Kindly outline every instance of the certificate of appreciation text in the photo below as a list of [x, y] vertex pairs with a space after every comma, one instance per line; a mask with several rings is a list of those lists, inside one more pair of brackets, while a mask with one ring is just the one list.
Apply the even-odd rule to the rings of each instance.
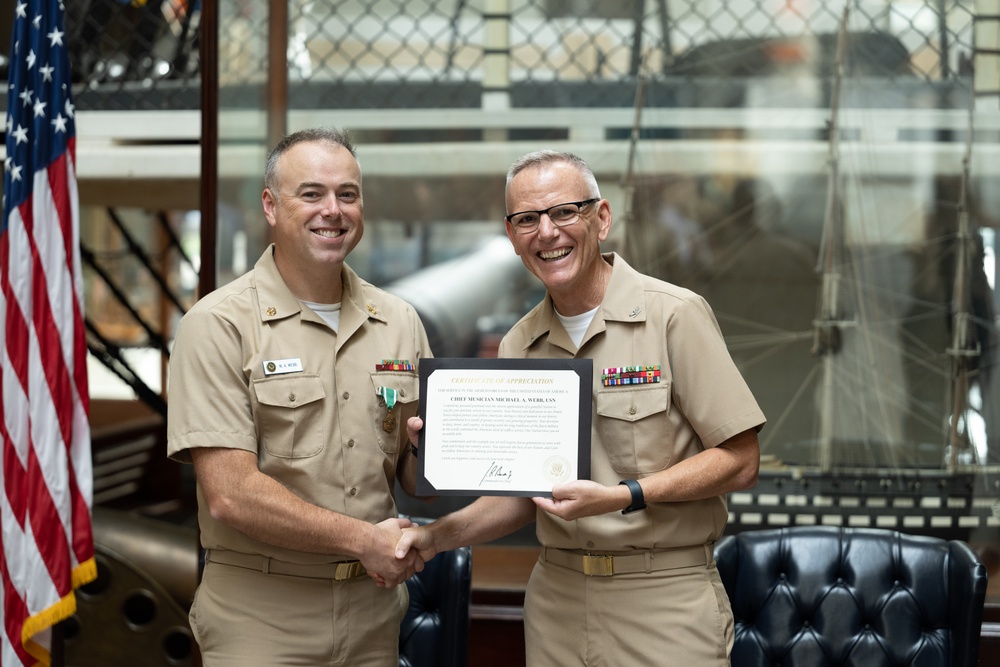
[[497, 495], [550, 496], [554, 483], [589, 478], [592, 362], [588, 359], [424, 359], [420, 361], [421, 416], [424, 422], [418, 460], [417, 493], [423, 495]]

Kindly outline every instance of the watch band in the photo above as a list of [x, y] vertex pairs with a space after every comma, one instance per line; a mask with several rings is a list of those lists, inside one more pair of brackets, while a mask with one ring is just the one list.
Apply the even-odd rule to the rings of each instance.
[[621, 485], [626, 485], [629, 489], [631, 496], [631, 502], [629, 506], [622, 510], [622, 514], [626, 514], [640, 510], [645, 509], [646, 505], [644, 499], [644, 495], [641, 486], [637, 480], [627, 479], [618, 483]]

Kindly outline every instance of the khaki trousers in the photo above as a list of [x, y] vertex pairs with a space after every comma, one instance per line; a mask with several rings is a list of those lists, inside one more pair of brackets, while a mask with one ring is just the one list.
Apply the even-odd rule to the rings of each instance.
[[526, 591], [525, 610], [526, 667], [648, 667], [652, 666], [727, 667], [734, 639], [734, 623], [729, 600], [714, 563], [645, 573], [621, 574], [606, 577], [590, 576], [540, 559], [533, 569]]
[[399, 626], [408, 606], [408, 593], [405, 584], [392, 589], [379, 588], [368, 576], [343, 581], [270, 574], [233, 566], [208, 562], [190, 612], [191, 627], [202, 654], [204, 667], [348, 666], [353, 667], [398, 667]]

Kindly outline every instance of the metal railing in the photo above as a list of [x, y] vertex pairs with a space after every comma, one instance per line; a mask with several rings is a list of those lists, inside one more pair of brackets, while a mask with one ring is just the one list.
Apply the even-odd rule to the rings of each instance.
[[[423, 0], [344, 0], [324, 3], [295, 0], [289, 4], [288, 45], [289, 98], [291, 108], [476, 108], [491, 91], [507, 93], [510, 107], [567, 106], [630, 106], [634, 79], [642, 67], [652, 79], [649, 106], [707, 105], [702, 81], [725, 90], [753, 76], [799, 81], [805, 76], [824, 78], [830, 71], [841, 3], [759, 0]], [[67, 4], [67, 23], [79, 108], [108, 110], [197, 109], [200, 66], [198, 50], [199, 0], [91, 0]], [[930, 0], [883, 2], [852, 0], [851, 49], [847, 59], [848, 75], [877, 77], [904, 91], [916, 85], [946, 88], [969, 77], [974, 49], [975, 1], [942, 3]], [[248, 89], [248, 103], [257, 104], [267, 71], [268, 0], [220, 0], [219, 81], [238, 103], [240, 89]], [[717, 95], [707, 100], [716, 106], [738, 101]], [[939, 104], [952, 105], [944, 95]]]
[[77, 109], [84, 110], [121, 111], [180, 109], [197, 109], [199, 105], [200, 83], [200, 63], [198, 51], [200, 0], [78, 0], [66, 3], [66, 28]]

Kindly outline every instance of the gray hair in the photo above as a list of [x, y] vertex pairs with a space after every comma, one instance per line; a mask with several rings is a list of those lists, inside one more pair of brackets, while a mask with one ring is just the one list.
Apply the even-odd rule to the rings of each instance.
[[358, 158], [352, 139], [346, 130], [335, 128], [312, 128], [298, 131], [285, 136], [271, 151], [266, 159], [264, 171], [264, 187], [270, 190], [276, 196], [277, 163], [280, 157], [291, 148], [301, 143], [318, 142], [345, 147], [356, 160]]
[[506, 176], [505, 197], [514, 177], [526, 169], [560, 162], [569, 164], [576, 168], [584, 177], [591, 191], [588, 196], [600, 198], [600, 193], [596, 178], [592, 170], [584, 160], [573, 153], [542, 149], [525, 154], [516, 160], [509, 169]]

